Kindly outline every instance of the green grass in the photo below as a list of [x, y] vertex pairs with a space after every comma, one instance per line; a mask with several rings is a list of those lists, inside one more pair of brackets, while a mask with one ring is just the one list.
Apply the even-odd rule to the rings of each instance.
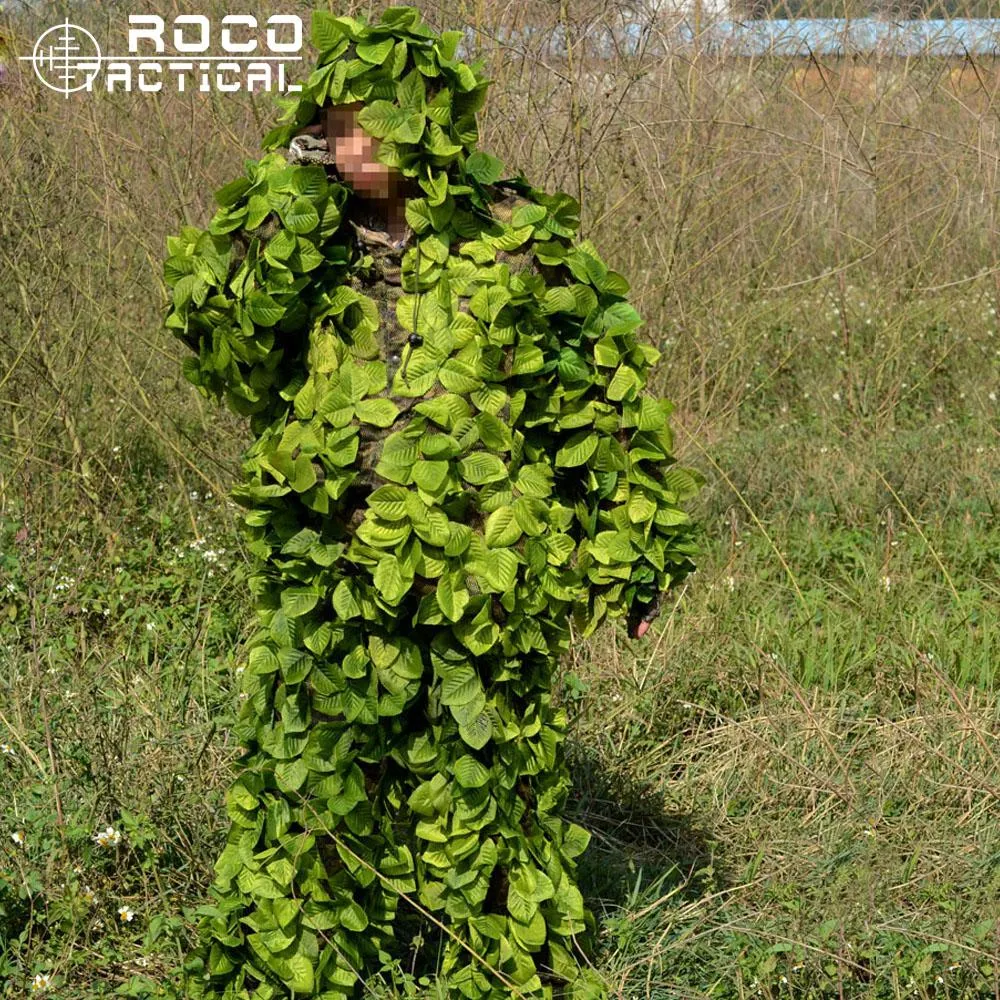
[[[698, 511], [706, 526], [708, 556], [642, 644], [608, 626], [575, 651], [560, 672], [560, 694], [572, 717], [573, 813], [595, 834], [581, 877], [602, 925], [600, 966], [620, 997], [903, 997], [994, 997], [1000, 930], [1000, 835], [995, 817], [997, 787], [996, 696], [1000, 530], [987, 493], [961, 493], [962, 470], [979, 484], [995, 483], [997, 452], [989, 422], [950, 425], [931, 451], [917, 426], [879, 449], [880, 470], [913, 505], [873, 508], [879, 480], [865, 465], [864, 441], [817, 448], [808, 412], [781, 428], [750, 404], [739, 413], [744, 429], [720, 438], [708, 452], [725, 477], [712, 474]], [[192, 941], [192, 922], [226, 832], [222, 796], [239, 749], [227, 734], [237, 712], [240, 647], [253, 621], [244, 579], [246, 564], [230, 505], [192, 479], [162, 477], [163, 459], [120, 445], [94, 502], [77, 491], [71, 477], [45, 476], [46, 489], [5, 497], [0, 538], [4, 626], [0, 657], [0, 739], [14, 750], [0, 759], [5, 871], [0, 887], [1, 997], [20, 996], [40, 970], [56, 974], [59, 997], [155, 996]], [[91, 835], [110, 823], [123, 834], [119, 847], [101, 848]], [[122, 904], [136, 913], [130, 924], [116, 918]], [[85, 884], [98, 894], [96, 904], [82, 901]], [[14, 829], [25, 832], [23, 848], [8, 840]]]

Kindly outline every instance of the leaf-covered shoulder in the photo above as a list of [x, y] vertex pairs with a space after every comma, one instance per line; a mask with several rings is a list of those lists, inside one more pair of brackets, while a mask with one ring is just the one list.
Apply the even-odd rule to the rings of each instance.
[[184, 360], [185, 377], [207, 394], [224, 398], [236, 413], [254, 416], [254, 429], [259, 431], [277, 411], [286, 407], [289, 396], [282, 394], [323, 289], [337, 285], [348, 268], [348, 248], [341, 234], [348, 189], [330, 180], [322, 166], [289, 164], [282, 155], [273, 153], [246, 164], [245, 175], [223, 186], [215, 195], [218, 209], [205, 230], [187, 226], [178, 237], [170, 237], [163, 275], [170, 294], [165, 325], [197, 355]]

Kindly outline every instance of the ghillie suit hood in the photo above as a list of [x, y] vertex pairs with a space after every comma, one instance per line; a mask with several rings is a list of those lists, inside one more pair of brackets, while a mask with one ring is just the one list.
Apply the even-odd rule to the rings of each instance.
[[[259, 1000], [306, 996], [355, 996], [378, 970], [397, 969], [406, 946], [402, 924], [419, 910], [445, 927], [435, 959], [451, 994], [476, 1000], [552, 996], [555, 983], [576, 1000], [601, 995], [599, 980], [580, 968], [579, 953], [595, 926], [575, 882], [575, 866], [590, 836], [561, 817], [570, 783], [561, 748], [567, 718], [552, 700], [553, 667], [569, 646], [571, 619], [586, 636], [608, 617], [638, 616], [693, 569], [694, 527], [683, 506], [702, 480], [673, 463], [668, 404], [642, 392], [658, 352], [635, 336], [641, 320], [626, 298], [629, 286], [578, 233], [578, 205], [568, 194], [547, 194], [520, 178], [502, 182], [500, 161], [476, 150], [475, 114], [486, 92], [479, 70], [455, 59], [459, 33], [432, 33], [411, 8], [394, 8], [374, 24], [317, 13], [312, 31], [320, 62], [282, 124], [267, 136], [268, 153], [215, 195], [220, 206], [206, 232], [190, 226], [168, 241], [169, 328], [196, 353], [183, 366], [190, 382], [249, 419], [256, 439], [243, 458], [244, 480], [231, 494], [246, 509], [245, 529], [260, 629], [251, 639], [236, 734], [248, 750], [226, 803], [233, 826], [216, 870], [216, 906], [202, 909], [201, 944], [188, 963], [188, 996]], [[377, 261], [348, 225], [353, 195], [323, 167], [289, 163], [280, 151], [330, 103], [360, 102], [361, 125], [382, 140], [378, 156], [421, 188], [405, 207], [413, 239], [401, 252], [391, 313], [371, 293]], [[398, 367], [384, 334], [391, 325], [407, 337]]]
[[485, 102], [488, 81], [482, 77], [480, 62], [471, 66], [454, 58], [463, 33], [454, 30], [438, 35], [421, 22], [415, 8], [396, 8], [386, 11], [379, 23], [370, 26], [349, 17], [335, 17], [317, 11], [313, 21], [313, 42], [321, 51], [316, 68], [304, 86], [300, 97], [288, 105], [283, 123], [269, 133], [262, 144], [266, 150], [287, 146], [294, 135], [316, 121], [323, 106], [364, 103], [358, 121], [367, 132], [381, 141], [378, 159], [419, 184], [431, 206], [443, 204], [450, 190], [452, 197], [468, 196], [483, 209], [490, 200], [483, 187], [499, 178], [502, 166], [497, 159], [475, 151], [478, 135], [476, 115]]

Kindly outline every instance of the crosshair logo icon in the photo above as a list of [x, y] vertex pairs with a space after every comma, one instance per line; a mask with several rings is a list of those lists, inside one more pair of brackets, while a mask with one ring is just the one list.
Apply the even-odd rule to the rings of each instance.
[[87, 89], [101, 69], [101, 50], [95, 38], [88, 30], [67, 21], [44, 32], [36, 42], [30, 59], [36, 76], [46, 87], [66, 95]]

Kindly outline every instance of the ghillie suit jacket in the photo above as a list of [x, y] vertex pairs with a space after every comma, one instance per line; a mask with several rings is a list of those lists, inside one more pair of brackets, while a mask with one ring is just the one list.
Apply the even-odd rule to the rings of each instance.
[[673, 466], [667, 404], [642, 393], [656, 351], [636, 338], [640, 319], [625, 297], [629, 285], [585, 242], [575, 241], [578, 207], [571, 197], [537, 190], [520, 178], [499, 185], [500, 162], [474, 150], [486, 81], [455, 56], [459, 33], [433, 34], [410, 8], [394, 8], [373, 25], [317, 13], [312, 36], [322, 55], [297, 104], [264, 144], [282, 150], [329, 103], [365, 102], [358, 121], [381, 141], [379, 158], [419, 183], [423, 195], [406, 204], [412, 238], [401, 248], [357, 225], [351, 193], [325, 167], [296, 164], [272, 151], [216, 195], [220, 206], [207, 231], [189, 228], [169, 241], [170, 329], [197, 353], [184, 364], [189, 380], [249, 418], [256, 440], [244, 455], [245, 481], [232, 492], [243, 507], [260, 628], [250, 641], [237, 734], [247, 749], [226, 801], [232, 826], [187, 970], [186, 995], [253, 998], [358, 996], [381, 970], [393, 974], [422, 927], [422, 966], [445, 977], [450, 997], [600, 996], [600, 980], [583, 966], [593, 924], [574, 877], [589, 835], [561, 817], [569, 783], [562, 753], [565, 713], [552, 704], [552, 668], [568, 646], [571, 622], [586, 636], [603, 620], [646, 606], [693, 569], [693, 527], [681, 504], [699, 488], [698, 476]]

